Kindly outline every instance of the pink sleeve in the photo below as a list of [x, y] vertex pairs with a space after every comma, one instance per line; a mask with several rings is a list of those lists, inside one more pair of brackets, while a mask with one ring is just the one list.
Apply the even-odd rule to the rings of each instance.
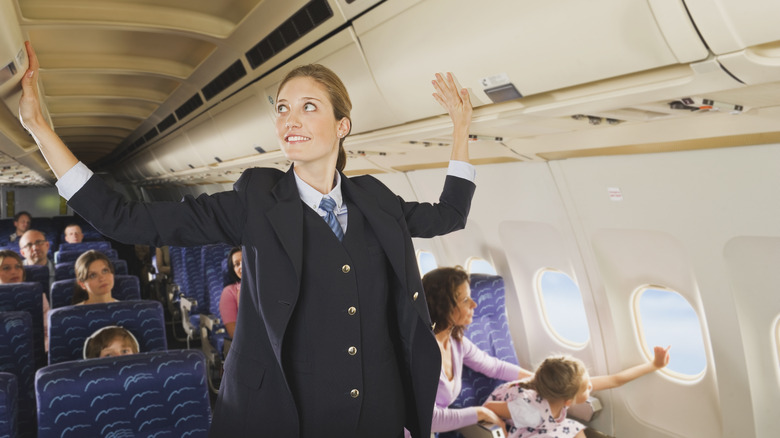
[[478, 423], [477, 407], [468, 407], [459, 409], [453, 408], [442, 408], [438, 406], [434, 406], [432, 426], [432, 432], [442, 432], [455, 430], [464, 427]]
[[238, 307], [237, 292], [240, 283], [235, 283], [225, 287], [222, 292], [220, 299], [220, 304], [219, 306], [222, 323], [232, 323], [237, 321], [237, 308]]
[[489, 377], [506, 381], [517, 380], [522, 369], [518, 366], [491, 356], [480, 349], [465, 337], [462, 338], [463, 350], [463, 361], [464, 365]]

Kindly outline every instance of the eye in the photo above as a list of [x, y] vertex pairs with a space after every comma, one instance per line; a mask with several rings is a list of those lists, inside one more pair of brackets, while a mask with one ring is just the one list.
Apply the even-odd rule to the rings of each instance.
[[317, 109], [315, 105], [312, 103], [305, 103], [303, 107], [304, 111], [311, 112], [309, 111], [314, 111]]
[[277, 106], [277, 112], [278, 114], [285, 113], [289, 110], [288, 109], [286, 105], [281, 104]]

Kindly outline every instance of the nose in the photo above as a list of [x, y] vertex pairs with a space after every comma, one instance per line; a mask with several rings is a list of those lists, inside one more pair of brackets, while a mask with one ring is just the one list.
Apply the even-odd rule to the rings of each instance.
[[477, 307], [477, 303], [471, 298], [469, 298], [470, 302], [470, 308], [474, 309], [475, 308]]

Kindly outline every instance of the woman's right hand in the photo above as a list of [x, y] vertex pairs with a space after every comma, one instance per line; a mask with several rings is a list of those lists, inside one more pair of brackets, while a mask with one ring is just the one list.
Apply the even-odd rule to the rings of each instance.
[[507, 435], [505, 422], [492, 410], [483, 406], [477, 407], [478, 421], [497, 425], [501, 427], [503, 431], [505, 436]]
[[25, 44], [29, 62], [29, 67], [21, 80], [21, 84], [23, 92], [20, 100], [19, 111], [19, 117], [21, 122], [26, 129], [32, 133], [35, 128], [46, 124], [45, 118], [43, 117], [38, 89], [39, 62], [30, 42], [26, 40]]

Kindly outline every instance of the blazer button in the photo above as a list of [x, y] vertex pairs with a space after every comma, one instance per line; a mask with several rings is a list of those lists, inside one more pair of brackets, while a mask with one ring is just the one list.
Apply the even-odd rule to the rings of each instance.
[[415, 292], [413, 295], [413, 300], [416, 301], [418, 299], [419, 293], [420, 292]]
[[356, 308], [353, 306], [352, 306], [348, 308], [348, 314], [352, 316], [353, 314], [354, 316], [356, 312]]
[[348, 264], [346, 264], [342, 266], [342, 272], [345, 273], [345, 274], [350, 272], [351, 268]]
[[433, 322], [431, 328], [432, 331], [434, 331], [436, 326], [436, 322]]
[[348, 354], [354, 356], [357, 352], [357, 348], [353, 346], [352, 346], [348, 348]]
[[352, 389], [350, 392], [350, 396], [353, 398], [357, 398], [359, 395], [359, 391], [356, 389]]

